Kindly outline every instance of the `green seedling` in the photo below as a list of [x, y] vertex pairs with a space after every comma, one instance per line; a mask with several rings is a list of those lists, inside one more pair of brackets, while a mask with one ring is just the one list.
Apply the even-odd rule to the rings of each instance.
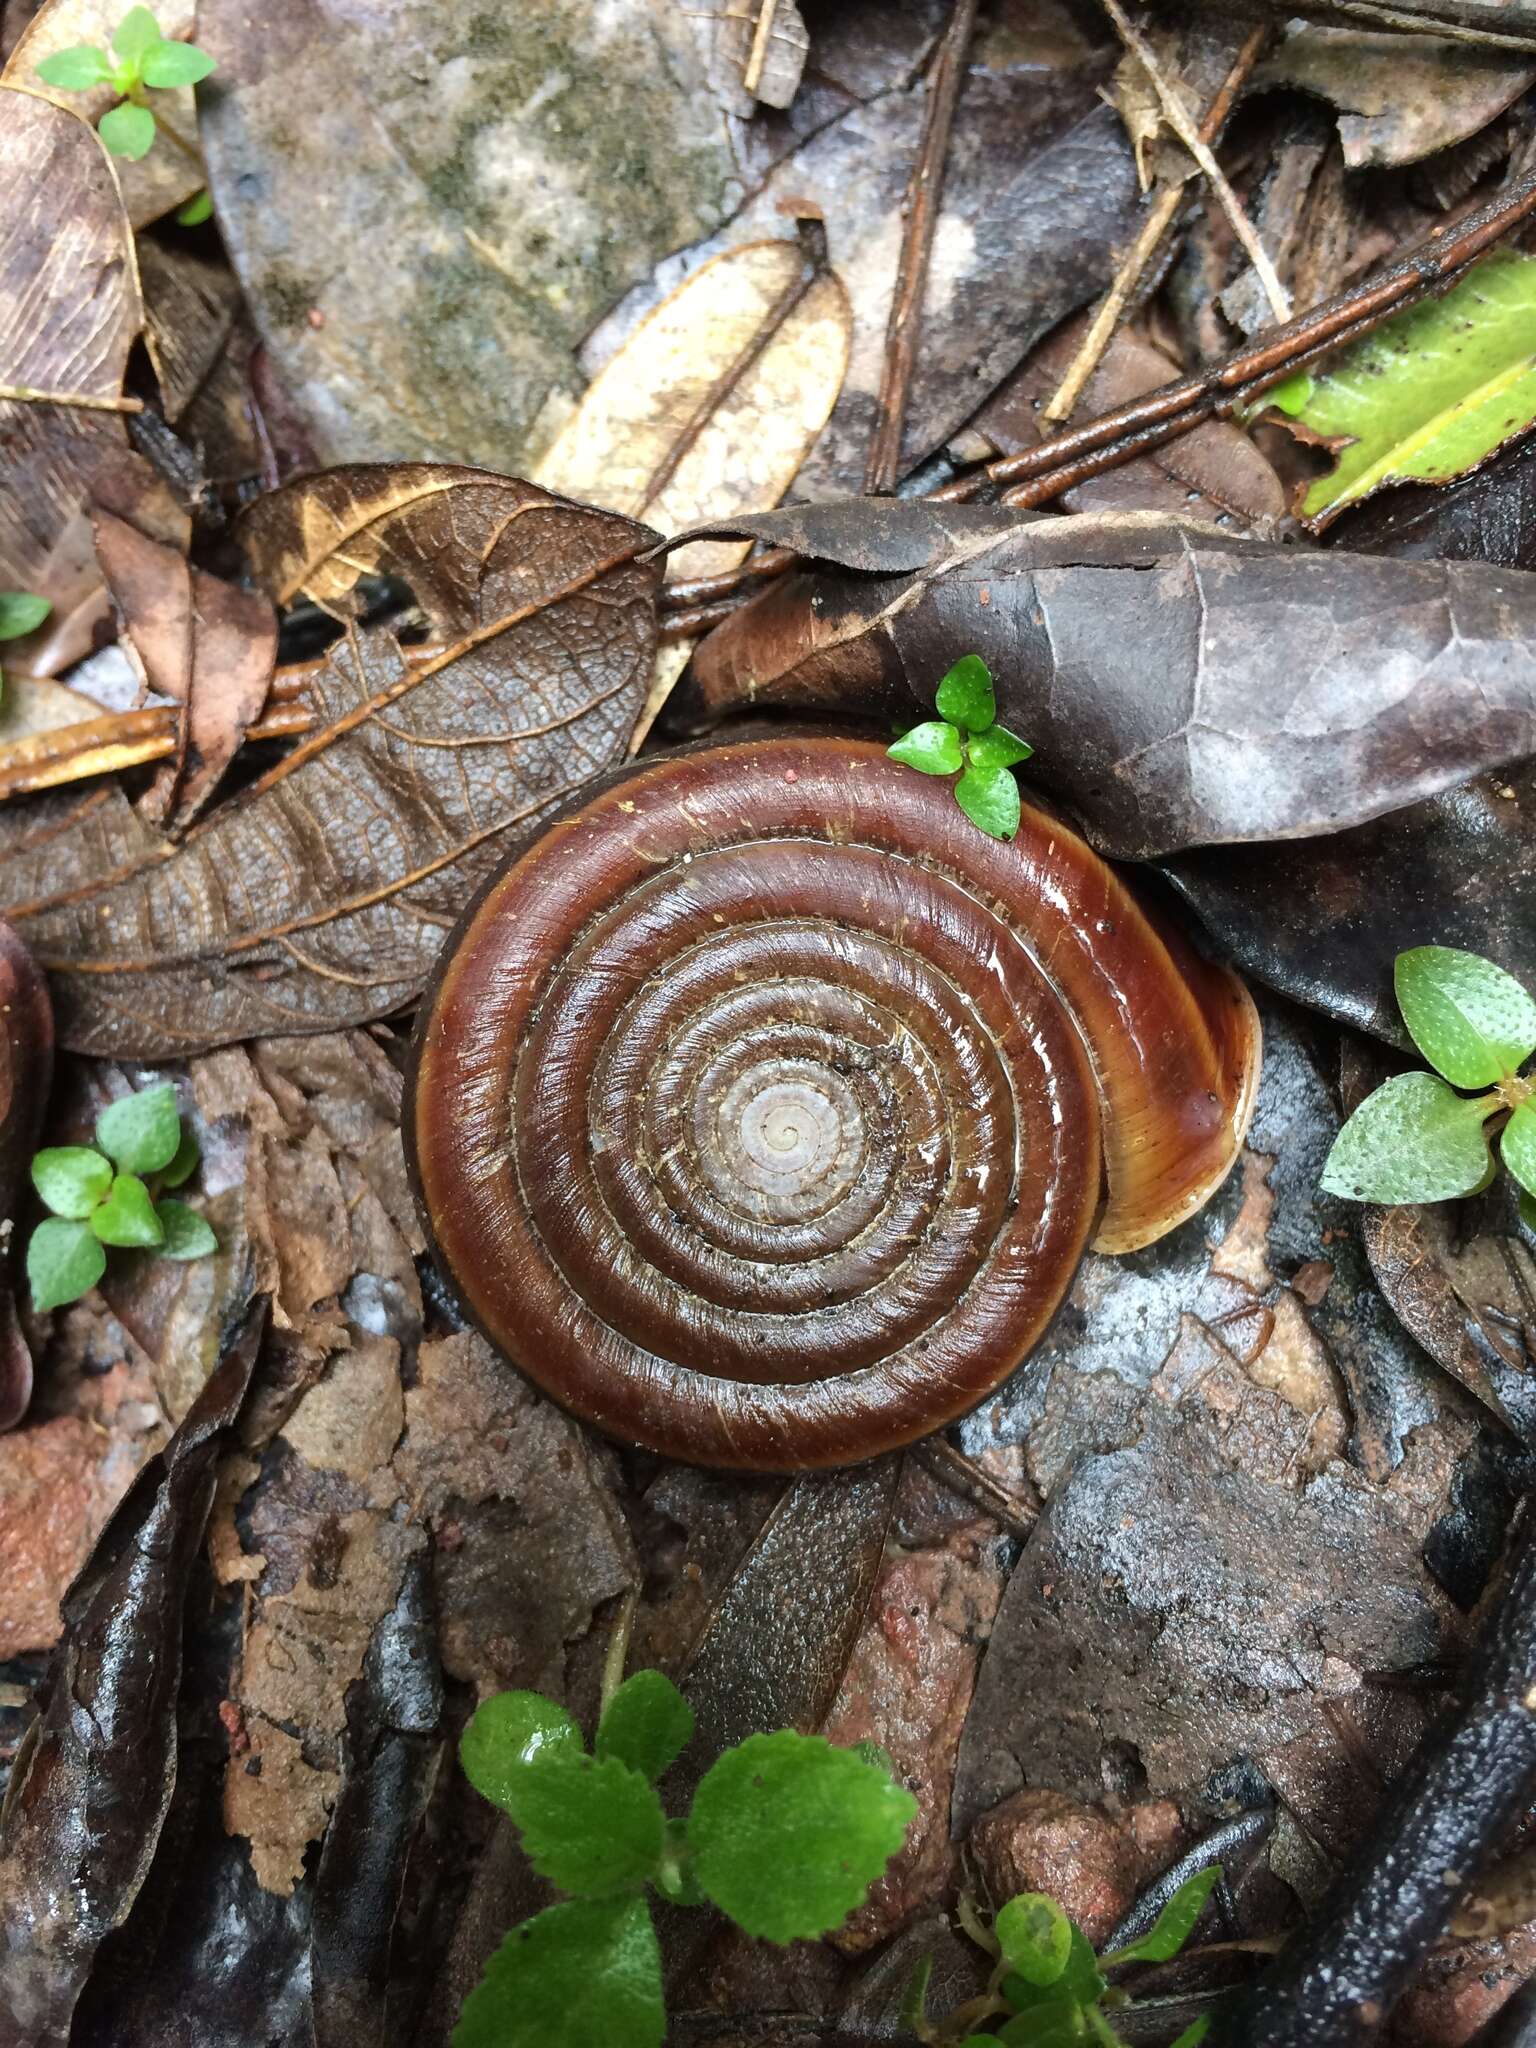
[[[1427, 945], [1398, 955], [1393, 972], [1397, 1001], [1409, 1034], [1436, 1071], [1396, 1075], [1368, 1096], [1340, 1130], [1323, 1169], [1323, 1189], [1348, 1199], [1390, 1205], [1431, 1202], [1478, 1193], [1490, 1184], [1500, 1160], [1519, 1187], [1522, 1220], [1536, 1230], [1536, 1079], [1519, 1072], [1536, 1050], [1536, 1000], [1501, 967], [1468, 951]], [[1498, 1159], [1489, 1143], [1497, 1133]]]
[[459, 1754], [471, 1784], [512, 1818], [534, 1870], [567, 1897], [511, 1930], [462, 2007], [452, 2048], [659, 2048], [667, 2032], [660, 1956], [647, 1893], [681, 1906], [714, 1905], [751, 1936], [777, 1944], [816, 1938], [837, 1928], [858, 1908], [902, 1844], [917, 1804], [878, 1758], [788, 1730], [752, 1736], [717, 1759], [699, 1783], [686, 1817], [667, 1815], [655, 1786], [693, 1734], [693, 1714], [677, 1688], [659, 1672], [643, 1669], [616, 1686], [606, 1698], [590, 1752], [568, 1710], [536, 1692], [506, 1692], [483, 1702], [466, 1729]]
[[[986, 1991], [941, 2021], [928, 2014], [926, 2002], [932, 1959], [920, 1963], [909, 1983], [901, 2015], [908, 2029], [934, 2048], [1071, 2048], [1123, 2048], [1114, 2018], [1133, 2002], [1110, 1974], [1128, 1965], [1171, 1961], [1186, 1945], [1221, 1874], [1214, 1864], [1188, 1877], [1165, 1904], [1151, 1928], [1138, 1939], [1098, 1956], [1082, 1931], [1053, 1899], [1043, 1894], [1022, 1894], [1005, 1902], [988, 1928], [969, 1901], [962, 1899], [959, 1918], [967, 1933], [995, 1958]], [[1196, 2048], [1208, 2031], [1210, 2019], [1204, 2015], [1181, 2032], [1170, 2048]]]
[[934, 702], [940, 717], [910, 728], [887, 750], [892, 757], [928, 775], [955, 777], [954, 794], [962, 810], [980, 830], [1000, 840], [1011, 840], [1018, 832], [1021, 810], [1019, 791], [1012, 769], [1032, 756], [1032, 747], [996, 723], [996, 703], [991, 674], [981, 656], [969, 653], [956, 662], [940, 683]]
[[189, 1261], [209, 1255], [218, 1245], [207, 1221], [184, 1202], [165, 1198], [165, 1190], [182, 1187], [196, 1168], [199, 1156], [196, 1140], [182, 1129], [173, 1085], [157, 1084], [110, 1104], [97, 1120], [94, 1145], [47, 1148], [35, 1155], [30, 1169], [34, 1188], [51, 1215], [33, 1230], [27, 1252], [27, 1272], [34, 1307], [41, 1313], [76, 1301], [103, 1277], [107, 1247], [151, 1249], [172, 1260]]
[[[111, 52], [89, 45], [73, 46], [43, 59], [37, 66], [38, 78], [59, 91], [87, 92], [108, 86], [118, 98], [96, 123], [100, 140], [111, 154], [134, 161], [146, 156], [155, 141], [158, 121], [146, 94], [196, 84], [214, 71], [214, 60], [194, 44], [166, 38], [150, 8], [136, 4], [124, 15], [111, 39]], [[182, 210], [183, 214], [198, 203], [195, 198]]]

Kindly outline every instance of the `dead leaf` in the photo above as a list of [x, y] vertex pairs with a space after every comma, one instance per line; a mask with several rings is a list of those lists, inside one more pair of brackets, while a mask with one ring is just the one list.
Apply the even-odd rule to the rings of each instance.
[[809, 48], [809, 37], [795, 0], [686, 0], [682, 10], [693, 23], [704, 49], [711, 83], [722, 102], [735, 116], [750, 117], [759, 102], [779, 110], [790, 106], [799, 85]]
[[179, 833], [202, 811], [260, 713], [267, 697], [277, 646], [277, 620], [268, 600], [189, 565], [182, 554], [149, 539], [126, 522], [102, 512], [95, 521], [97, 555], [119, 615], [129, 650], [136, 655], [147, 687], [181, 705], [177, 758], [159, 771], [144, 801], [145, 816], [153, 823]]
[[580, 392], [573, 351], [592, 323], [660, 257], [713, 231], [730, 205], [734, 172], [723, 113], [710, 93], [692, 30], [672, 0], [525, 0], [514, 10], [487, 9], [481, 0], [421, 0], [351, 7], [338, 0], [288, 0], [280, 10], [253, 8], [244, 0], [202, 0], [198, 40], [219, 63], [202, 118], [203, 145], [224, 238], [266, 344], [326, 463], [397, 458], [518, 463], [537, 453], [559, 420], [544, 413]]
[[[45, 0], [18, 42], [0, 74], [0, 85], [23, 87], [57, 103], [93, 125], [118, 97], [107, 84], [84, 92], [62, 92], [37, 78], [37, 63], [61, 51], [85, 44], [110, 49], [112, 35], [127, 10], [123, 0]], [[138, 230], [180, 205], [203, 187], [204, 177], [197, 149], [197, 107], [191, 86], [155, 92], [152, 103], [160, 132], [147, 155], [137, 160], [116, 159], [114, 166], [130, 222]], [[169, 39], [192, 39], [196, 0], [157, 0], [155, 15], [163, 35]]]
[[[128, 352], [142, 322], [132, 236], [109, 160], [86, 123], [45, 98], [0, 86], [0, 384], [113, 399], [120, 396]], [[99, 584], [85, 507], [98, 502], [171, 542], [184, 545], [188, 526], [152, 468], [129, 449], [124, 420], [113, 412], [0, 400], [0, 433], [6, 452], [6, 490], [0, 494], [0, 586], [40, 593], [65, 617], [87, 604]], [[7, 667], [29, 668], [26, 646], [7, 650]], [[67, 232], [39, 233], [38, 222], [68, 222]], [[71, 653], [88, 652], [88, 638]]]
[[1338, 130], [1349, 169], [1415, 163], [1478, 132], [1513, 102], [1536, 78], [1536, 64], [1521, 61], [1511, 53], [1469, 43], [1294, 23], [1254, 78], [1255, 89], [1288, 85], [1324, 98], [1339, 110]]
[[[1263, 533], [1286, 512], [1285, 492], [1275, 471], [1244, 431], [1228, 422], [1210, 422], [1134, 461], [1068, 489], [1059, 499], [1069, 513], [1157, 511], [1174, 518], [1207, 519]], [[1089, 321], [1085, 315], [1069, 321], [1049, 337], [984, 405], [972, 423], [1002, 456], [1035, 445], [1044, 438], [1038, 415], [1074, 360]], [[1112, 336], [1098, 368], [1085, 386], [1077, 411], [1087, 419], [1153, 390], [1179, 376], [1179, 365], [1142, 335], [1123, 327]]]
[[316, 530], [315, 505], [369, 507], [353, 526], [330, 524], [337, 548], [388, 565], [453, 611], [456, 636], [429, 659], [411, 661], [388, 630], [348, 629], [310, 683], [316, 729], [268, 772], [199, 822], [175, 848], [126, 826], [110, 801], [88, 814], [97, 831], [56, 833], [24, 807], [1, 883], [19, 927], [53, 974], [63, 1042], [80, 1050], [162, 1058], [275, 1031], [318, 1030], [386, 1015], [418, 994], [444, 936], [507, 838], [618, 757], [651, 668], [656, 572], [634, 558], [652, 536], [632, 523], [577, 507], [490, 472], [446, 471], [402, 509], [382, 470], [334, 474], [277, 495], [296, 532]]
[[[1302, 551], [1138, 513], [1034, 519], [1000, 535], [994, 512], [983, 508], [964, 542], [966, 508], [897, 504], [883, 509], [881, 550], [935, 563], [903, 579], [820, 571], [785, 577], [718, 628], [696, 651], [684, 715], [706, 722], [752, 704], [882, 716], [927, 716], [937, 680], [962, 653], [979, 652], [997, 677], [1000, 719], [1036, 748], [1028, 777], [1072, 806], [1097, 849], [1113, 857], [1151, 859], [1199, 845], [1312, 836], [1360, 823], [1536, 750], [1536, 679], [1520, 650], [1536, 641], [1536, 577], [1471, 563], [1434, 564]], [[856, 502], [733, 519], [723, 530], [797, 548], [812, 536], [822, 558], [864, 564], [870, 554], [865, 507]]]
[[26, 1411], [33, 1383], [33, 1360], [16, 1310], [16, 1289], [21, 1271], [21, 1246], [17, 1226], [27, 1194], [27, 1175], [38, 1141], [49, 1093], [53, 1056], [52, 1015], [46, 984], [30, 953], [10, 925], [0, 919], [0, 1431], [10, 1430]]

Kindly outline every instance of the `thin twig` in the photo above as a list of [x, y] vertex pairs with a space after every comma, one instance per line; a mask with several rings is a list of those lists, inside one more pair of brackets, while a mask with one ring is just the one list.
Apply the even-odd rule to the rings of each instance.
[[1290, 301], [1266, 252], [1206, 141], [1197, 130], [1177, 92], [1163, 74], [1150, 47], [1117, 0], [1102, 0], [1124, 43], [1141, 64], [1153, 86], [1166, 121], [1203, 172], [1262, 283], [1276, 321], [1283, 322], [1290, 318]]
[[877, 415], [866, 462], [864, 491], [871, 496], [891, 493], [899, 476], [902, 441], [955, 104], [977, 13], [977, 0], [954, 0], [953, 13], [937, 52], [929, 82], [920, 143], [904, 204], [905, 224], [887, 332]]
[[[0, 801], [162, 760], [176, 754], [179, 706], [171, 704], [87, 719], [0, 746]], [[313, 730], [317, 716], [311, 707], [298, 703], [273, 709], [245, 732], [246, 741], [292, 739]]]
[[761, 80], [778, 8], [778, 0], [760, 0], [759, 12], [743, 81], [746, 92], [755, 96]]
[[[1069, 418], [1104, 354], [1131, 297], [1174, 221], [1183, 197], [1183, 182], [1162, 184], [1152, 198], [1142, 227], [1120, 264], [1111, 285], [1100, 302], [1066, 375], [1040, 416], [1051, 424]], [[1251, 32], [1237, 53], [1227, 75], [1208, 106], [1197, 133], [1208, 146], [1218, 140], [1237, 97], [1253, 69], [1270, 33], [1262, 23]]]
[[94, 411], [133, 414], [141, 413], [145, 407], [141, 400], [121, 395], [97, 395], [16, 385], [0, 384], [0, 402], [48, 404]]

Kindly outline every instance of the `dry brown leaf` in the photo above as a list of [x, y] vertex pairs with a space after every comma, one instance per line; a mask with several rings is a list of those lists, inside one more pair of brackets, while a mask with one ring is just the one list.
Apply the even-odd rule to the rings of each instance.
[[[87, 125], [75, 115], [29, 92], [0, 88], [0, 385], [116, 399], [141, 316], [132, 238], [109, 160]], [[99, 584], [85, 507], [99, 502], [170, 542], [185, 541], [186, 523], [151, 467], [130, 450], [122, 416], [68, 406], [0, 400], [0, 444], [5, 448], [5, 489], [0, 494], [0, 585], [48, 596], [61, 620], [88, 606]], [[71, 648], [45, 626], [55, 661], [87, 651], [88, 641]], [[21, 643], [7, 650], [7, 667], [28, 670], [27, 649]]]
[[173, 832], [182, 831], [204, 807], [262, 710], [269, 688], [277, 646], [277, 620], [271, 604], [263, 597], [191, 567], [179, 552], [153, 541], [125, 521], [103, 513], [95, 521], [98, 559], [117, 607], [130, 656], [137, 658], [146, 686], [180, 704], [177, 757], [160, 770], [145, 799], [146, 816]]
[[[657, 571], [634, 558], [655, 538], [646, 529], [484, 471], [436, 471], [440, 486], [401, 502], [396, 471], [334, 472], [274, 495], [264, 529], [278, 559], [328, 523], [335, 550], [408, 579], [456, 636], [428, 659], [409, 660], [390, 631], [349, 628], [309, 683], [316, 728], [279, 763], [170, 847], [105, 797], [93, 807], [0, 807], [0, 887], [14, 921], [52, 975], [62, 1043], [82, 1051], [153, 1059], [279, 1031], [319, 1030], [384, 1016], [417, 996], [446, 933], [507, 838], [619, 756], [651, 670]], [[312, 572], [333, 587], [341, 580], [322, 551]]]
[[759, 103], [779, 109], [787, 108], [795, 96], [809, 51], [809, 37], [795, 0], [685, 0], [682, 11], [693, 23], [704, 47], [711, 84], [724, 105], [739, 117], [750, 117]]
[[[47, 0], [25, 30], [0, 74], [0, 84], [31, 89], [94, 124], [118, 99], [106, 84], [86, 92], [65, 92], [44, 83], [37, 75], [37, 63], [61, 51], [84, 44], [110, 49], [112, 35], [127, 10], [127, 0]], [[162, 131], [145, 158], [117, 161], [115, 166], [129, 220], [139, 229], [176, 207], [202, 188], [205, 179], [197, 149], [197, 111], [192, 87], [155, 92], [149, 100]], [[155, 14], [163, 34], [170, 39], [190, 39], [194, 29], [195, 0], [156, 0]]]

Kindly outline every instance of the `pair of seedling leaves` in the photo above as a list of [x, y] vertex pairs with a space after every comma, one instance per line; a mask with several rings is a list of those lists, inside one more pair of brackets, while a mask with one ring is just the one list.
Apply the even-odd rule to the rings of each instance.
[[[44, 83], [60, 91], [87, 92], [107, 85], [120, 97], [97, 123], [97, 133], [110, 154], [134, 161], [146, 155], [156, 139], [156, 118], [145, 99], [146, 90], [167, 90], [196, 84], [214, 71], [214, 60], [196, 45], [165, 37], [152, 11], [137, 4], [126, 12], [111, 38], [111, 52], [89, 45], [69, 47], [38, 62], [37, 75]], [[212, 204], [203, 191], [178, 212], [177, 219], [191, 225], [208, 217]]]
[[[874, 1744], [846, 1750], [787, 1729], [751, 1736], [720, 1756], [700, 1780], [687, 1818], [667, 1818], [655, 1786], [693, 1735], [693, 1714], [666, 1676], [644, 1669], [616, 1686], [606, 1699], [590, 1754], [569, 1711], [541, 1694], [521, 1690], [493, 1696], [476, 1711], [461, 1741], [461, 1760], [472, 1785], [513, 1819], [533, 1869], [568, 1897], [512, 1929], [465, 2002], [452, 2038], [455, 2048], [657, 2048], [667, 2032], [660, 1955], [646, 1891], [680, 1906], [715, 1905], [750, 1936], [779, 1944], [819, 1937], [839, 1927], [861, 1904], [902, 1844], [917, 1805]], [[994, 1941], [1001, 1958], [985, 2008], [1013, 2015], [996, 2035], [972, 2035], [967, 2018], [943, 2032], [922, 2012], [926, 1973], [909, 1995], [909, 2023], [925, 2041], [1117, 2042], [1099, 2002], [1114, 2002], [1087, 1943], [1053, 1901], [1013, 1900], [998, 1916]], [[1176, 1954], [1193, 1928], [1218, 1873], [1213, 1867], [1180, 1888], [1146, 1936], [1105, 1961], [1153, 1961]], [[1203, 2021], [1176, 2045], [1191, 2048], [1204, 2032]]]
[[[1536, 1081], [1518, 1072], [1536, 1049], [1536, 1001], [1511, 975], [1485, 958], [1459, 949], [1425, 946], [1397, 955], [1394, 973], [1396, 996], [1407, 1030], [1437, 1074], [1419, 1071], [1395, 1076], [1369, 1096], [1343, 1126], [1328, 1156], [1321, 1181], [1327, 1191], [1351, 1199], [1384, 1204], [1423, 1203], [1475, 1194], [1490, 1185], [1500, 1159], [1519, 1186], [1522, 1220], [1536, 1230]], [[1498, 1137], [1498, 1160], [1489, 1144], [1488, 1123], [1507, 1116]]]
[[1011, 770], [1032, 756], [1033, 748], [996, 723], [996, 702], [990, 670], [980, 656], [973, 653], [960, 657], [938, 686], [935, 702], [940, 718], [909, 728], [888, 750], [892, 757], [929, 775], [958, 778], [953, 789], [959, 806], [980, 830], [1000, 840], [1011, 840], [1017, 833], [1021, 812], [1019, 789]]
[[162, 1190], [183, 1186], [198, 1164], [198, 1147], [190, 1133], [183, 1133], [173, 1085], [160, 1083], [110, 1104], [96, 1121], [94, 1146], [55, 1147], [38, 1152], [31, 1163], [32, 1184], [51, 1215], [34, 1230], [27, 1249], [27, 1273], [34, 1306], [41, 1313], [76, 1300], [98, 1282], [106, 1269], [106, 1247], [145, 1248], [177, 1261], [195, 1260], [217, 1249], [209, 1224], [184, 1202], [162, 1198]]

